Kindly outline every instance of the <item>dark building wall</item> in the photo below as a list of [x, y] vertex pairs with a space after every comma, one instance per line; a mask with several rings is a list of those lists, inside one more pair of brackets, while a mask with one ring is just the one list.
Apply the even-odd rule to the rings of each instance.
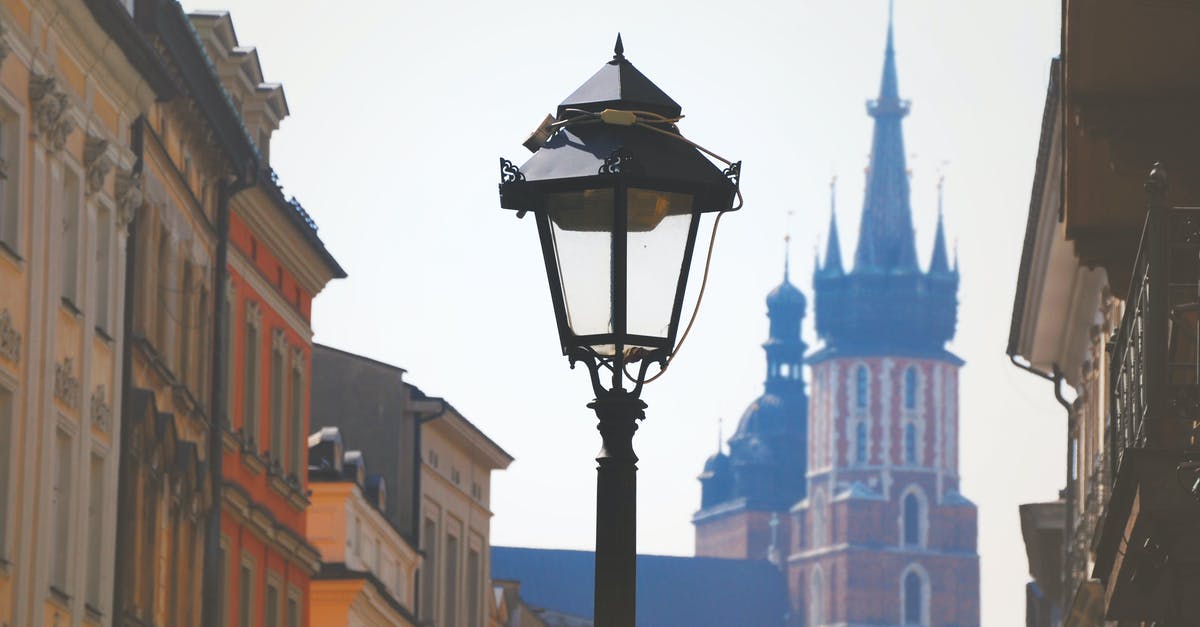
[[398, 530], [410, 540], [416, 537], [414, 502], [416, 483], [416, 421], [409, 409], [409, 386], [403, 382], [402, 369], [321, 345], [314, 345], [311, 408], [311, 432], [326, 426], [338, 426], [349, 447], [363, 451], [368, 473], [383, 475], [386, 485], [386, 516]]

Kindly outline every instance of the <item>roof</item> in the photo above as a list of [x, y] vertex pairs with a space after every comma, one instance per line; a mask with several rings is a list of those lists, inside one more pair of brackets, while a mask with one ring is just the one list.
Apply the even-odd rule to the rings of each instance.
[[[785, 576], [766, 560], [735, 560], [715, 558], [638, 555], [637, 560], [637, 626], [642, 627], [727, 627], [741, 625], [760, 627], [783, 627], [788, 609]], [[583, 617], [593, 617], [594, 555], [589, 551], [494, 547], [491, 551], [492, 577], [520, 580], [522, 597], [529, 605]]]
[[1051, 151], [1051, 144], [1054, 138], [1055, 119], [1060, 96], [1059, 77], [1059, 59], [1055, 57], [1052, 61], [1043, 116], [1029, 209], [1014, 298], [1007, 349], [1007, 353], [1010, 357], [1016, 354], [1024, 311], [1039, 219], [1045, 187], [1044, 181]]

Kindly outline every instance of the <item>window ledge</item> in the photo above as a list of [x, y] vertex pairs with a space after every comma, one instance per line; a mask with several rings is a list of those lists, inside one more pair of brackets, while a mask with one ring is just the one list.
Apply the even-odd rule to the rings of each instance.
[[14, 247], [7, 242], [0, 240], [0, 253], [8, 257], [19, 266], [23, 264], [24, 260]]
[[261, 474], [266, 470], [266, 463], [258, 454], [254, 452], [254, 441], [247, 441], [243, 443], [241, 459], [242, 463], [254, 473]]
[[51, 600], [62, 606], [64, 609], [68, 607], [72, 596], [66, 592], [53, 585], [49, 586]]
[[94, 328], [96, 335], [102, 339], [105, 343], [111, 346], [114, 342], [113, 338], [105, 329], [98, 325], [97, 324]]
[[225, 451], [231, 453], [236, 452], [239, 447], [239, 436], [228, 429], [222, 429], [222, 443]]
[[83, 313], [70, 298], [64, 296], [61, 300], [62, 306], [68, 310], [75, 318], [83, 318]]
[[90, 602], [86, 602], [84, 605], [86, 617], [87, 619], [98, 623], [103, 621], [104, 613]]

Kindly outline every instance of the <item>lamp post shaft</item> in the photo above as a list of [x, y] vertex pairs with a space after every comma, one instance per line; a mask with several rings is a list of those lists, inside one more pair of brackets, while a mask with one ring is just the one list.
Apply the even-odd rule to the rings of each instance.
[[639, 419], [644, 418], [645, 403], [624, 390], [617, 388], [602, 395], [589, 405], [597, 413], [603, 446], [597, 458], [597, 517], [595, 561], [594, 617], [596, 627], [634, 627], [636, 603], [636, 466], [638, 459], [633, 451], [632, 440]]

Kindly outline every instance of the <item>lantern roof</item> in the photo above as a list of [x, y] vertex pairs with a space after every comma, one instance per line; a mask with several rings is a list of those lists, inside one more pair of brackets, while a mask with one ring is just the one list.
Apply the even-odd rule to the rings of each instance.
[[638, 70], [624, 57], [621, 37], [618, 33], [613, 58], [559, 105], [556, 116], [561, 120], [569, 116], [568, 109], [577, 109], [592, 112], [599, 112], [605, 109], [618, 109], [648, 111], [668, 117], [679, 117], [682, 107]]

